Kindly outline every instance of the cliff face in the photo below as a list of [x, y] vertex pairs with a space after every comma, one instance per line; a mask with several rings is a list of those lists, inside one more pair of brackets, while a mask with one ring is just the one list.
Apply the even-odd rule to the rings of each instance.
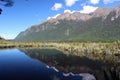
[[88, 14], [85, 14], [78, 12], [71, 13], [67, 12], [63, 14], [59, 15], [56, 18], [52, 18], [41, 24], [37, 25], [35, 25], [31, 27], [25, 31], [21, 32], [15, 39], [17, 41], [64, 41], [68, 40], [73, 41], [112, 41], [120, 39], [120, 35], [119, 37], [120, 31], [120, 5], [118, 5], [114, 8], [99, 8], [92, 13]]

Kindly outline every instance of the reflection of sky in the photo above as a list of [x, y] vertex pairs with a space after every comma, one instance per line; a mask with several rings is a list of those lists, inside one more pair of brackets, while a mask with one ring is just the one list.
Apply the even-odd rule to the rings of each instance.
[[[84, 75], [72, 74], [71, 73], [67, 76], [66, 76], [54, 67], [50, 67], [37, 60], [33, 59], [32, 59], [24, 54], [25, 53], [18, 51], [20, 50], [15, 49], [9, 50], [9, 49], [7, 50], [0, 50], [0, 80], [7, 79], [9, 78], [9, 80], [13, 79], [13, 80], [17, 78], [17, 80], [24, 80], [22, 79], [31, 80], [39, 80], [37, 79], [42, 80], [40, 79], [45, 80], [82, 80], [82, 77], [80, 76], [84, 76], [85, 79], [85, 75], [83, 74]], [[88, 74], [87, 78], [89, 76], [93, 76], [89, 74]], [[92, 78], [94, 77], [89, 77]]]
[[[63, 76], [68, 77], [72, 76], [77, 77], [78, 77], [78, 80], [81, 75], [83, 78], [83, 80], [96, 80], [94, 76], [94, 75], [87, 73], [73, 74], [75, 73], [70, 72], [68, 73], [63, 73]], [[48, 65], [45, 67], [53, 69], [57, 72], [59, 72], [59, 70], [54, 67], [49, 67]], [[76, 79], [77, 79], [77, 78], [76, 77]]]

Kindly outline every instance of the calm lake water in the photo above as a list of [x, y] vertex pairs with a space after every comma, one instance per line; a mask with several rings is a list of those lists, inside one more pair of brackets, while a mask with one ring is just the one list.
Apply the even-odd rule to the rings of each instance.
[[85, 57], [79, 57], [70, 55], [66, 55], [60, 51], [53, 49], [8, 49], [6, 50], [0, 50], [0, 80], [95, 80], [99, 77], [101, 77], [101, 79], [99, 80], [103, 80], [103, 76], [102, 67], [106, 66], [106, 64], [105, 63], [101, 61], [97, 61], [91, 60]]

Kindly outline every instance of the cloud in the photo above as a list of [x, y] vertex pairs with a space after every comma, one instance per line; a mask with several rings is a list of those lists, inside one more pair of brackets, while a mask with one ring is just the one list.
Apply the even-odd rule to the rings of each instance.
[[67, 9], [63, 11], [65, 12], [63, 13], [69, 12], [70, 13], [74, 13], [76, 11], [72, 11], [68, 9]]
[[98, 4], [100, 0], [90, 0], [90, 3], [93, 4]]
[[120, 0], [103, 0], [103, 3], [106, 4], [112, 3], [116, 1], [120, 1]]
[[51, 9], [56, 11], [60, 9], [61, 7], [62, 9], [62, 4], [60, 3], [55, 3], [53, 7]]
[[51, 17], [48, 17], [47, 20], [51, 19]]
[[51, 18], [56, 18], [61, 14], [58, 14], [53, 17]]
[[83, 6], [83, 10], [79, 11], [82, 13], [90, 13], [95, 11], [98, 7], [88, 6]]
[[51, 19], [52, 18], [56, 18], [61, 14], [58, 14], [52, 17], [48, 17], [47, 20]]
[[78, 0], [65, 0], [66, 4], [66, 6], [70, 6], [69, 7], [75, 4]]
[[65, 11], [64, 9], [64, 13], [69, 12], [71, 13], [71, 10], [66, 9]]

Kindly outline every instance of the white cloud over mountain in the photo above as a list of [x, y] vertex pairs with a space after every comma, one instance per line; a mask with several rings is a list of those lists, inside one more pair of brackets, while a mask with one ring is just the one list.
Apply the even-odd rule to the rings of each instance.
[[93, 4], [98, 4], [100, 0], [90, 0], [90, 3]]
[[68, 9], [67, 9], [63, 11], [65, 12], [63, 13], [69, 12], [70, 13], [74, 13], [76, 11], [72, 11]]
[[[109, 4], [109, 3], [112, 3], [116, 1], [120, 1], [120, 0], [86, 0], [85, 3], [81, 3], [79, 5], [81, 5], [82, 6], [82, 9], [81, 10], [74, 10], [72, 11], [71, 9], [66, 9], [65, 6], [71, 8], [71, 6], [73, 6], [76, 2], [80, 1], [80, 0], [64, 0], [65, 1], [65, 5], [62, 5], [63, 3], [55, 3], [54, 6], [51, 9], [56, 11], [62, 8], [62, 7], [64, 7], [64, 13], [68, 12], [71, 13], [71, 14], [75, 12], [85, 13], [88, 14], [95, 11], [98, 7], [97, 6], [93, 6], [93, 5], [99, 5], [100, 1], [102, 1], [104, 4]], [[61, 14], [58, 14], [52, 17], [49, 17], [46, 19], [49, 20], [50, 18], [55, 18]], [[80, 7], [80, 6], [77, 6]], [[82, 1], [82, 0], [81, 0]]]
[[70, 7], [75, 4], [78, 0], [65, 0], [66, 4], [66, 6]]
[[52, 18], [56, 18], [61, 14], [58, 14], [52, 17], [48, 17], [47, 20], [51, 19]]
[[67, 9], [63, 11], [65, 12], [64, 13], [68, 12], [71, 13], [71, 10]]
[[63, 5], [60, 3], [55, 3], [53, 7], [51, 9], [56, 11], [60, 9], [60, 7], [61, 9]]
[[83, 6], [83, 10], [79, 11], [82, 13], [90, 13], [95, 11], [98, 7], [88, 6]]

